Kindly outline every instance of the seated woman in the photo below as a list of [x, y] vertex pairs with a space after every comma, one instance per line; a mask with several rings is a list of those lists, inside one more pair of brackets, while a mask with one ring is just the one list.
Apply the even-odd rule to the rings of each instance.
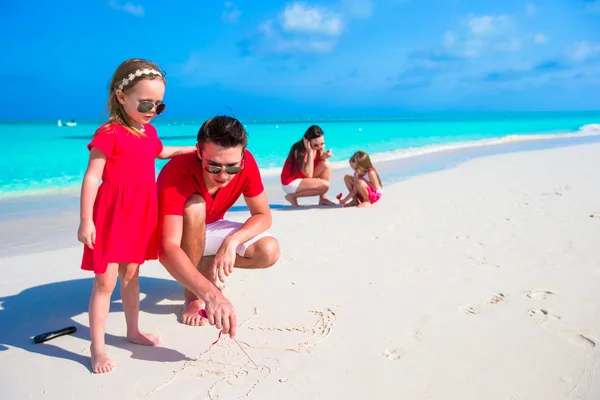
[[322, 129], [318, 126], [312, 125], [307, 130], [301, 140], [293, 144], [282, 170], [281, 175], [281, 181], [283, 189], [286, 194], [285, 199], [291, 203], [293, 207], [300, 207], [296, 199], [300, 197], [319, 196], [319, 205], [334, 206], [336, 204], [326, 198], [326, 194], [329, 189], [331, 174], [331, 167], [326, 160], [332, 156], [331, 150], [324, 151], [325, 143]]

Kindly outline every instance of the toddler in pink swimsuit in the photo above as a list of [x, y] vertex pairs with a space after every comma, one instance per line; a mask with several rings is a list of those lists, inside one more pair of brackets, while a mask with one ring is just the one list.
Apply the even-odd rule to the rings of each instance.
[[344, 178], [345, 183], [350, 193], [343, 199], [341, 192], [338, 196], [339, 203], [344, 207], [351, 206], [366, 207], [374, 204], [381, 199], [383, 192], [383, 186], [379, 175], [373, 166], [368, 154], [362, 151], [358, 151], [349, 159], [349, 164], [354, 171], [353, 175], [347, 174]]

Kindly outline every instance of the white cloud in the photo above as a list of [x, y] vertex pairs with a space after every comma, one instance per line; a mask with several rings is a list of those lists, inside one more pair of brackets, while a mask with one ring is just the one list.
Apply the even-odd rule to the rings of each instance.
[[345, 14], [347, 13], [350, 16], [355, 18], [362, 19], [370, 18], [373, 13], [373, 5], [371, 0], [341, 0], [341, 7]]
[[144, 17], [144, 8], [140, 5], [135, 5], [130, 2], [124, 4], [120, 4], [117, 0], [109, 0], [109, 6], [114, 9], [125, 12], [138, 17]]
[[548, 42], [549, 40], [547, 36], [545, 34], [541, 33], [537, 33], [534, 37], [534, 42], [539, 44], [543, 44]]
[[330, 12], [317, 6], [310, 7], [303, 3], [295, 3], [287, 5], [280, 17], [283, 29], [289, 32], [305, 32], [327, 34], [325, 35], [336, 36], [341, 33], [343, 23], [342, 22], [341, 16]]
[[511, 28], [511, 23], [508, 17], [500, 15], [500, 16], [487, 15], [479, 17], [475, 16], [470, 16], [468, 21], [468, 25], [470, 30], [472, 34], [477, 35], [489, 35], [503, 33]]
[[241, 11], [231, 2], [227, 1], [226, 3], [225, 1], [225, 8], [222, 13], [221, 16], [221, 20], [225, 22], [232, 23], [236, 23], [239, 19], [241, 15]]
[[536, 8], [533, 4], [529, 3], [527, 4], [526, 5], [526, 15], [528, 16], [532, 16], [536, 14]]
[[585, 41], [579, 43], [573, 52], [572, 57], [574, 59], [577, 61], [584, 61], [598, 57], [600, 57], [600, 44], [596, 44]]
[[243, 52], [249, 55], [264, 54], [291, 54], [314, 53], [326, 53], [332, 51], [337, 44], [337, 38], [323, 33], [309, 33], [291, 34], [282, 32], [283, 27], [274, 20], [267, 20], [260, 24], [255, 35], [252, 36], [247, 40], [241, 42], [241, 47]]
[[485, 53], [502, 52], [516, 52], [522, 49], [524, 36], [519, 33], [511, 17], [503, 15], [486, 15], [482, 16], [470, 15], [464, 22], [461, 28], [451, 31], [447, 31], [443, 36], [441, 40], [442, 46], [451, 54], [461, 57], [474, 58], [478, 57]]
[[373, 5], [372, 0], [339, 0], [329, 7], [313, 5], [300, 1], [291, 2], [285, 5], [284, 9], [273, 19], [263, 21], [254, 32], [250, 33], [247, 38], [239, 42], [238, 46], [244, 54], [250, 55], [265, 54], [326, 53], [334, 49], [345, 30], [347, 21], [370, 18], [373, 14]]

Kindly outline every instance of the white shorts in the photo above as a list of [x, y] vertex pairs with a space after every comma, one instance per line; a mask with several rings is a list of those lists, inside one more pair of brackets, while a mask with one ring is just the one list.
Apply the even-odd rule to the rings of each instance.
[[[225, 220], [220, 220], [207, 225], [206, 228], [204, 256], [214, 256], [217, 252], [225, 238], [229, 236], [240, 229], [243, 225], [242, 223]], [[264, 237], [272, 237], [268, 231], [260, 234], [240, 245], [236, 249], [236, 253], [241, 256], [244, 256], [246, 249], [259, 240]]]
[[294, 180], [287, 185], [282, 185], [283, 191], [287, 194], [292, 194], [296, 192], [302, 180], [303, 179], [299, 178]]

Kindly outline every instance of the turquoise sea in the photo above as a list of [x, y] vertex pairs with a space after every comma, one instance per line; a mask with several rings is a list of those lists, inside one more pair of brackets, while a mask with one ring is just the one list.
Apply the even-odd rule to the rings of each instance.
[[[408, 114], [395, 117], [347, 118], [324, 117], [304, 118], [239, 118], [245, 125], [249, 135], [249, 148], [255, 156], [264, 176], [277, 176], [292, 143], [300, 139], [306, 128], [312, 124], [319, 124], [325, 132], [326, 147], [333, 150], [333, 162], [343, 166], [354, 151], [361, 149], [371, 154], [375, 160], [405, 157], [464, 146], [490, 144], [507, 140], [534, 138], [538, 135], [566, 135], [587, 133], [586, 126], [600, 122], [600, 111], [579, 112], [509, 113], [477, 114]], [[56, 120], [41, 121], [0, 121], [0, 139], [3, 151], [0, 160], [0, 199], [78, 191], [85, 171], [88, 154], [86, 146], [95, 130], [103, 120], [78, 120], [75, 127], [59, 127]], [[193, 145], [199, 127], [205, 119], [172, 119], [160, 117], [152, 121], [165, 145]], [[164, 161], [157, 161], [158, 171], [164, 165]]]

